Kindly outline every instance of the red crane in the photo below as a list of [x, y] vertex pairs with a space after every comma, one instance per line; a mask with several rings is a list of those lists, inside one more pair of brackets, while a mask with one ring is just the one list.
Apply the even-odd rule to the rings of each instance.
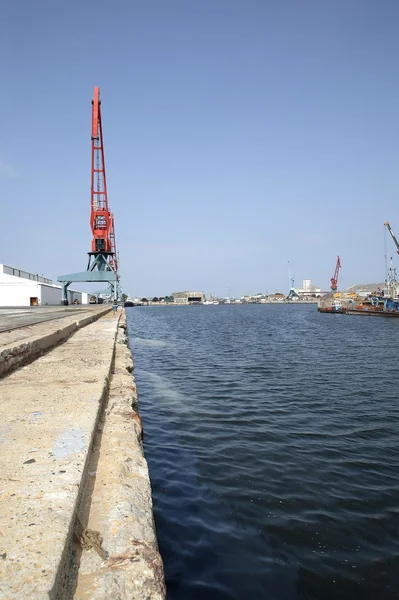
[[58, 281], [62, 282], [62, 303], [68, 305], [68, 286], [73, 282], [104, 282], [109, 284], [112, 296], [116, 302], [120, 292], [120, 280], [118, 270], [118, 259], [115, 238], [114, 220], [113, 215], [109, 210], [105, 167], [101, 111], [100, 91], [99, 87], [95, 87], [92, 103], [91, 156], [91, 208], [90, 221], [93, 237], [86, 271], [59, 276]]
[[334, 294], [337, 291], [339, 271], [341, 267], [340, 257], [338, 255], [337, 260], [334, 275], [331, 279], [331, 290]]
[[94, 87], [94, 97], [92, 103], [92, 158], [91, 181], [91, 211], [90, 222], [93, 234], [92, 247], [92, 252], [101, 252], [112, 253], [110, 236], [113, 226], [108, 204], [106, 179], [101, 115], [101, 109], [100, 92], [99, 87]]

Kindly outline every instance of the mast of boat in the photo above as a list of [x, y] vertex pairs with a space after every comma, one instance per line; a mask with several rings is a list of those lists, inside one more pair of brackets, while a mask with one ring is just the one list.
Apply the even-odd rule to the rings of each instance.
[[393, 261], [392, 256], [390, 260], [390, 265], [388, 269], [387, 278], [388, 295], [393, 298], [395, 296], [396, 292], [396, 286], [397, 282], [396, 277], [396, 269], [393, 265]]
[[388, 268], [387, 249], [387, 228], [385, 223], [384, 225], [384, 249], [385, 269], [385, 282], [388, 288], [388, 293], [389, 291], [388, 272]]

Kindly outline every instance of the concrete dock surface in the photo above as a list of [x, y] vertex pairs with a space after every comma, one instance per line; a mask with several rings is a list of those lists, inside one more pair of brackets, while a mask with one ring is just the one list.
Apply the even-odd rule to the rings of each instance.
[[20, 326], [16, 329], [11, 329], [0, 331], [0, 379], [12, 371], [33, 361], [53, 347], [64, 341], [79, 329], [94, 321], [111, 310], [110, 306], [95, 306], [97, 307], [67, 311], [62, 311], [43, 310], [43, 314], [46, 314], [46, 319], [35, 321], [30, 320], [25, 326]]
[[108, 312], [95, 321], [73, 333], [67, 340], [36, 360], [3, 378], [0, 382], [0, 595], [4, 599], [138, 598], [160, 600], [166, 597], [162, 561], [158, 553], [147, 464], [143, 455], [141, 421], [137, 411], [137, 392], [132, 374], [133, 362], [126, 343], [124, 314]]
[[10, 328], [31, 325], [52, 319], [56, 319], [69, 316], [77, 313], [80, 311], [86, 311], [104, 305], [72, 305], [70, 306], [42, 306], [38, 307], [10, 308], [0, 307], [0, 333]]

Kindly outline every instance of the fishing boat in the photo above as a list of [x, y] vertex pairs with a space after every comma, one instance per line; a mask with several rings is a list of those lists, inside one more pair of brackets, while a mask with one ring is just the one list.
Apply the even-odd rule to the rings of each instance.
[[331, 303], [328, 304], [324, 303], [319, 305], [318, 308], [318, 312], [332, 314], [343, 314], [347, 312], [340, 299], [333, 299]]
[[399, 317], [399, 300], [391, 297], [379, 296], [370, 296], [360, 301], [348, 300], [347, 310], [347, 314], [351, 314], [369, 316]]

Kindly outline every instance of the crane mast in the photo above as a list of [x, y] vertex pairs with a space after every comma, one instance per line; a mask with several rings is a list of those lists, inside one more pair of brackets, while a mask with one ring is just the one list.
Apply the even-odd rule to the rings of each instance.
[[101, 109], [100, 92], [99, 87], [95, 87], [92, 105], [92, 132], [91, 139], [92, 143], [91, 194], [91, 211], [90, 222], [93, 235], [92, 246], [92, 252], [112, 252], [111, 247], [110, 233], [111, 229], [111, 216], [109, 210], [108, 203], [103, 142], [101, 115]]
[[[92, 252], [88, 254], [94, 257], [94, 264], [89, 258], [89, 269], [94, 265], [100, 270], [109, 268], [116, 273], [117, 286], [119, 286], [118, 262], [115, 236], [114, 215], [109, 211], [105, 165], [101, 113], [101, 108], [100, 91], [99, 87], [95, 87], [92, 104], [92, 130], [91, 139], [92, 143], [91, 188], [91, 208], [90, 223], [93, 235], [92, 244]], [[101, 256], [103, 260], [98, 260]]]
[[338, 255], [335, 270], [333, 277], [331, 279], [331, 290], [334, 294], [336, 292], [338, 287], [338, 283], [339, 271], [341, 267], [340, 257]]

